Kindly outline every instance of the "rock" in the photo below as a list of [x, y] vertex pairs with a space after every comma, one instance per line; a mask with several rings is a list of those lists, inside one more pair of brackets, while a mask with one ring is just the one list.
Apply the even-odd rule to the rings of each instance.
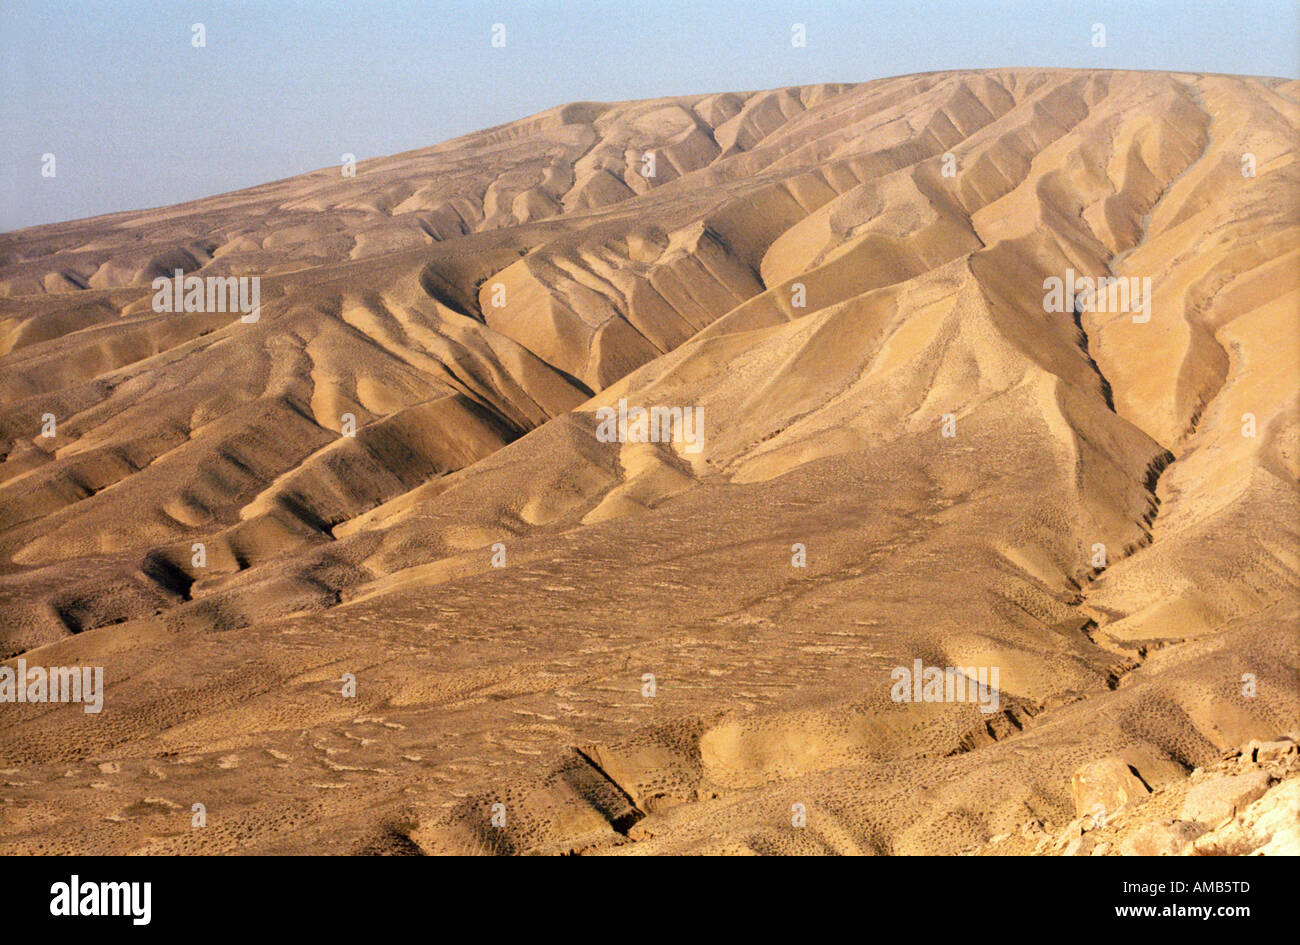
[[1284, 760], [1300, 751], [1300, 746], [1289, 740], [1279, 740], [1270, 742], [1258, 743], [1255, 752], [1255, 760], [1259, 763], [1270, 763]]
[[1110, 844], [1105, 842], [1097, 844], [1092, 851], [1091, 856], [1101, 856], [1106, 854], [1110, 848]]
[[1292, 778], [1275, 786], [1228, 823], [1198, 839], [1194, 844], [1195, 853], [1202, 855], [1300, 855], [1300, 778]]
[[1061, 841], [1067, 841], [1076, 837], [1081, 836], [1084, 832], [1083, 825], [1088, 818], [1077, 818], [1066, 825], [1059, 836], [1058, 845], [1061, 845]]
[[1225, 776], [1205, 781], [1190, 788], [1185, 798], [1181, 813], [1182, 820], [1192, 820], [1211, 825], [1217, 825], [1232, 817], [1235, 812], [1242, 809], [1260, 797], [1267, 791], [1270, 781], [1270, 775], [1262, 770], [1245, 774]]
[[633, 841], [644, 841], [652, 838], [656, 835], [653, 830], [645, 825], [644, 822], [638, 822], [630, 827], [627, 832], [627, 837]]
[[1144, 799], [1150, 792], [1147, 786], [1128, 764], [1121, 759], [1112, 757], [1089, 762], [1076, 771], [1071, 780], [1071, 793], [1077, 815], [1111, 814], [1127, 804], [1134, 803]]
[[1206, 831], [1199, 823], [1183, 820], [1174, 820], [1146, 824], [1121, 843], [1120, 852], [1127, 856], [1167, 856], [1177, 855]]
[[1061, 855], [1064, 856], [1086, 856], [1090, 854], [1094, 848], [1095, 842], [1092, 837], [1082, 836], [1074, 839], [1067, 845]]
[[1238, 824], [1233, 823], [1206, 834], [1194, 841], [1192, 851], [1195, 856], [1235, 856], [1248, 855], [1252, 848], [1249, 837]]
[[1300, 825], [1292, 825], [1284, 830], [1274, 834], [1267, 843], [1253, 851], [1253, 855], [1282, 856], [1295, 856], [1300, 855]]

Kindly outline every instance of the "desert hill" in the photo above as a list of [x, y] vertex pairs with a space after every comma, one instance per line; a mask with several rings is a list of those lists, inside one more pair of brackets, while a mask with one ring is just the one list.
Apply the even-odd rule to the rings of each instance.
[[[963, 852], [1033, 820], [1057, 828], [1071, 820], [1070, 774], [1097, 757], [1120, 757], [1157, 790], [1246, 742], [1300, 729], [1300, 265], [1300, 81], [1213, 75], [1006, 69], [615, 104], [578, 103], [429, 148], [176, 206], [0, 234], [0, 656], [37, 665], [103, 665], [105, 709], [0, 704], [0, 848], [13, 852]], [[174, 274], [260, 279], [260, 314], [155, 312], [152, 280]], [[926, 665], [998, 667], [998, 707], [893, 699], [892, 670]], [[698, 410], [700, 443], [604, 441], [602, 411], [622, 404]], [[1149, 286], [1122, 311], [1045, 306], [1045, 283], [1072, 274]], [[206, 805], [208, 827], [190, 827], [194, 802]]]

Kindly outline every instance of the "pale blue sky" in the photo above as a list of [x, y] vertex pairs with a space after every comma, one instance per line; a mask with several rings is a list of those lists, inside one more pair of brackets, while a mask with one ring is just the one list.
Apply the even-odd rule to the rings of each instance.
[[[1300, 5], [1294, 0], [1130, 0], [1126, 2], [935, 0], [927, 3], [872, 0], [810, 2], [635, 0], [621, 2], [485, 0], [385, 2], [358, 0], [228, 0], [219, 3], [182, 0], [4, 0], [0, 10], [0, 230], [115, 211], [164, 205], [336, 165], [345, 151], [366, 158], [413, 149], [573, 100], [612, 100], [877, 78], [922, 71], [1007, 66], [1129, 68], [1300, 76]], [[806, 23], [807, 48], [791, 47], [791, 24]], [[57, 177], [41, 177], [41, 155], [56, 154]], [[506, 48], [491, 47], [492, 25], [506, 24]], [[1092, 23], [1106, 24], [1107, 47], [1092, 46]], [[205, 24], [206, 49], [191, 46], [193, 23]]]

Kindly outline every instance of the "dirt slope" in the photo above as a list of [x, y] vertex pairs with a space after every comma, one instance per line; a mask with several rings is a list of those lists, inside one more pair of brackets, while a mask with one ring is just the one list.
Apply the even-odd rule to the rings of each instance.
[[[1058, 70], [994, 70], [617, 104], [578, 103], [429, 148], [176, 206], [0, 234], [0, 654], [7, 664], [104, 666], [104, 708], [0, 703], [0, 848], [7, 852], [721, 852], [958, 853], [1034, 822], [1053, 835], [1074, 818], [1069, 777], [1091, 759], [1122, 756], [1151, 788], [1175, 784], [1236, 746], [1300, 728], [1300, 164], [1300, 83], [1263, 77]], [[151, 279], [173, 273], [260, 278], [261, 315], [155, 312]], [[997, 668], [997, 705], [896, 700], [893, 671], [923, 665]], [[601, 410], [621, 405], [698, 410], [700, 445], [604, 441]], [[1127, 308], [1045, 307], [1046, 281], [1068, 275], [1136, 279]]]

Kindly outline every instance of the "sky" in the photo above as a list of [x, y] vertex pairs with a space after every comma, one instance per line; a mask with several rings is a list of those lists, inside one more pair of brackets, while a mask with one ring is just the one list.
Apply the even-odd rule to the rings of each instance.
[[[0, 8], [0, 231], [123, 210], [162, 206], [338, 165], [346, 152], [361, 160], [426, 146], [571, 101], [607, 101], [869, 79], [936, 70], [1020, 66], [1169, 70], [1300, 77], [1300, 4], [1293, 0], [1128, 0], [1124, 2], [943, 0], [814, 0], [793, 3], [764, 0], [536, 0], [408, 0], [232, 0], [201, 2], [182, 0], [4, 0]], [[806, 46], [792, 44], [794, 24], [804, 24]], [[1094, 45], [1095, 23], [1105, 27], [1105, 46]], [[504, 25], [504, 46], [492, 45], [495, 25]], [[204, 45], [195, 47], [195, 24], [202, 24]]]

